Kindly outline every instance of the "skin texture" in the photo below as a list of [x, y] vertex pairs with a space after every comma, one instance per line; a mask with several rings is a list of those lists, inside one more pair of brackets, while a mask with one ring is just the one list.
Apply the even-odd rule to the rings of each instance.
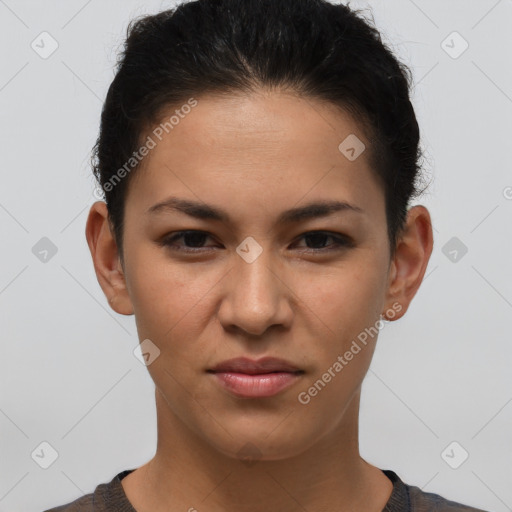
[[[382, 510], [393, 489], [385, 474], [359, 457], [358, 418], [361, 384], [370, 364], [378, 336], [370, 337], [366, 346], [307, 404], [299, 403], [298, 394], [309, 389], [348, 349], [364, 328], [378, 325], [379, 316], [393, 311], [395, 321], [405, 313], [424, 276], [433, 245], [430, 212], [420, 204], [409, 209], [407, 226], [390, 262], [383, 189], [368, 164], [369, 143], [355, 119], [336, 107], [283, 92], [260, 91], [246, 95], [197, 97], [198, 105], [165, 136], [143, 161], [127, 192], [123, 267], [110, 229], [105, 202], [95, 202], [89, 212], [86, 234], [98, 280], [114, 311], [124, 315], [134, 314], [140, 340], [151, 339], [161, 353], [147, 368], [155, 384], [158, 437], [156, 456], [121, 482], [137, 512], [187, 510], [209, 511]], [[207, 370], [222, 361], [238, 356], [283, 358], [305, 371], [290, 388], [268, 398], [239, 398], [222, 388]], [[177, 211], [148, 215], [145, 210], [170, 196], [197, 201], [225, 210], [231, 221], [197, 219]], [[347, 210], [290, 224], [276, 224], [280, 212], [320, 200], [342, 200], [362, 208], [362, 213]], [[349, 161], [337, 147], [350, 134], [355, 134], [368, 148], [355, 161]], [[209, 233], [198, 241], [175, 240], [174, 248], [158, 244], [172, 233], [184, 230], [198, 230]], [[250, 235], [263, 250], [256, 260], [249, 264], [235, 250]], [[314, 230], [349, 237], [353, 244], [337, 247], [331, 237], [303, 237]], [[257, 450], [252, 463], [241, 459], [239, 452], [248, 443]], [[193, 253], [178, 250], [192, 246]]]

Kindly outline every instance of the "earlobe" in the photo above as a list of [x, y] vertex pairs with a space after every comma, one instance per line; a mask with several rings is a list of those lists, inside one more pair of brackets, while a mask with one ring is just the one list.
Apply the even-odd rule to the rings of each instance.
[[[433, 249], [433, 239], [431, 219], [428, 211], [423, 205], [418, 205], [411, 208], [408, 212], [406, 225], [398, 242], [393, 260], [390, 269], [386, 302], [386, 309], [393, 308], [393, 304], [401, 304], [399, 310], [388, 320], [396, 320], [404, 315], [421, 284]], [[383, 314], [386, 318], [385, 311]]]
[[90, 250], [97, 279], [112, 309], [120, 314], [127, 315], [133, 314], [133, 306], [129, 296], [125, 278], [120, 262], [118, 250], [110, 228], [107, 206], [104, 201], [97, 201], [90, 208], [85, 231], [87, 242]]

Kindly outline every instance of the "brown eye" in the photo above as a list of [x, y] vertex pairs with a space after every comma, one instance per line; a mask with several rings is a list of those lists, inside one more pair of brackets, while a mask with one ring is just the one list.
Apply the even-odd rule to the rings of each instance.
[[[187, 230], [174, 233], [163, 240], [160, 244], [173, 250], [192, 253], [198, 253], [212, 250], [218, 246], [212, 245], [204, 245], [207, 239], [212, 237], [206, 232], [195, 230]], [[306, 241], [306, 246], [298, 247], [304, 250], [314, 252], [324, 252], [352, 247], [354, 245], [352, 240], [348, 237], [343, 235], [319, 231], [314, 231], [304, 234], [298, 239]]]
[[[315, 251], [319, 251], [334, 250], [353, 246], [352, 242], [348, 237], [326, 232], [317, 231], [315, 232], [306, 233], [300, 237], [306, 241], [306, 248]], [[328, 243], [330, 239], [331, 243]]]
[[[204, 246], [205, 239], [207, 239], [210, 235], [205, 232], [194, 230], [189, 230], [185, 231], [177, 232], [162, 241], [161, 245], [172, 248], [174, 250], [189, 252], [200, 252], [196, 249], [211, 249], [213, 246]], [[182, 240], [183, 244], [177, 243]]]

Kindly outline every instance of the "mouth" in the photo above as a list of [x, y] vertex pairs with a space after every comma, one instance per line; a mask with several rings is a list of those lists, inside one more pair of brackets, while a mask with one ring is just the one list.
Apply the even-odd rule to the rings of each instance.
[[267, 357], [259, 360], [253, 360], [246, 358], [238, 358], [225, 361], [208, 370], [207, 373], [212, 374], [222, 387], [236, 396], [243, 398], [260, 398], [273, 396], [293, 385], [305, 372], [289, 362], [282, 359]]

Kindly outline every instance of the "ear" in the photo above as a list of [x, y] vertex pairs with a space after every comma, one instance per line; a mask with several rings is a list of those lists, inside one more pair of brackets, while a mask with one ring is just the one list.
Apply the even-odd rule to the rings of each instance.
[[134, 311], [126, 284], [124, 272], [121, 264], [117, 246], [110, 228], [108, 212], [106, 202], [98, 201], [91, 206], [86, 225], [86, 237], [93, 261], [94, 267], [98, 281], [113, 310], [124, 315], [131, 315]]
[[395, 320], [403, 316], [407, 310], [423, 279], [433, 248], [433, 237], [431, 219], [428, 211], [424, 206], [418, 205], [409, 209], [404, 229], [397, 243], [395, 254], [390, 265], [385, 305], [386, 309], [382, 314], [384, 319]]

